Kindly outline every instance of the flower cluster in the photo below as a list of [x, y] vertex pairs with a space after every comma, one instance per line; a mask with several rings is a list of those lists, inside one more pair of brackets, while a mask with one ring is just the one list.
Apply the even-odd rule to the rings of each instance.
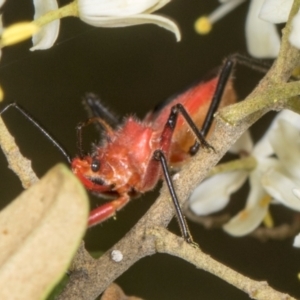
[[[60, 22], [60, 18], [71, 16], [78, 17], [84, 22], [97, 27], [122, 27], [149, 23], [157, 25], [174, 33], [177, 40], [180, 40], [180, 33], [176, 24], [169, 19], [152, 13], [166, 5], [171, 0], [75, 0], [66, 6], [59, 8], [56, 0], [35, 0], [34, 3], [35, 10], [34, 21], [29, 23], [13, 25], [13, 31], [7, 29], [3, 32], [1, 42], [2, 47], [28, 38], [32, 35], [33, 46], [30, 50], [46, 49], [50, 48], [56, 40], [59, 32]], [[3, 37], [4, 34], [10, 38], [8, 40]]]
[[[247, 47], [249, 52], [253, 57], [262, 58], [273, 58], [277, 56], [280, 48], [280, 37], [275, 24], [285, 23], [287, 20], [294, 0], [250, 0], [250, 4], [245, 26]], [[206, 17], [201, 17], [196, 21], [195, 26], [196, 31], [201, 34], [207, 33], [215, 22], [231, 11], [246, 0], [218, 0], [223, 3], [216, 10]], [[292, 30], [290, 36], [290, 43], [295, 47], [300, 48], [300, 10], [294, 18], [292, 24]]]
[[[278, 114], [265, 134], [254, 147], [248, 131], [243, 135], [232, 148], [230, 152], [239, 153], [247, 153], [253, 157], [256, 161], [256, 166], [252, 171], [238, 170], [216, 175], [207, 179], [194, 191], [190, 199], [190, 208], [196, 215], [206, 215], [220, 210], [228, 204], [230, 195], [239, 189], [249, 177], [250, 187], [250, 191], [246, 203], [246, 207], [235, 216], [227, 223], [222, 227], [226, 232], [234, 236], [242, 236], [251, 232], [259, 226], [268, 213], [268, 208], [271, 203], [280, 203], [293, 210], [300, 211], [300, 128], [300, 115], [288, 110], [284, 110]], [[300, 248], [300, 234], [295, 238], [294, 245]], [[214, 189], [216, 185], [219, 189]]]

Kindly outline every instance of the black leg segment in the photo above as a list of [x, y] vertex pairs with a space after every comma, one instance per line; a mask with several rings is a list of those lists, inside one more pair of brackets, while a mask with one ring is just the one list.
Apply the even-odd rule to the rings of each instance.
[[165, 179], [174, 205], [177, 217], [181, 231], [183, 237], [186, 242], [195, 244], [190, 233], [187, 223], [183, 214], [181, 210], [180, 206], [175, 190], [170, 174], [168, 169], [167, 162], [166, 158], [162, 150], [156, 150], [154, 153], [154, 159], [160, 161]]
[[[106, 121], [111, 127], [116, 128], [119, 124], [120, 126], [120, 120], [103, 104], [98, 96], [92, 93], [87, 93], [83, 99], [83, 102], [84, 106], [88, 113], [88, 117], [91, 118], [97, 117], [102, 119]], [[96, 127], [99, 129], [102, 125], [98, 123], [95, 123]]]

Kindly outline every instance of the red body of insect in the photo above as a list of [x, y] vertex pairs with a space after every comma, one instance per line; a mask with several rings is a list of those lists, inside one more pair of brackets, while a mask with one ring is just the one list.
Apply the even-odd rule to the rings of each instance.
[[[195, 139], [183, 117], [179, 116], [174, 131], [165, 127], [171, 108], [174, 104], [181, 103], [190, 115], [197, 126], [201, 127], [212, 99], [218, 80], [218, 76], [209, 81], [201, 83], [175, 98], [158, 112], [148, 114], [142, 122], [133, 117], [127, 118], [119, 129], [115, 130], [106, 125], [105, 137], [89, 156], [77, 157], [72, 160], [72, 170], [78, 177], [88, 190], [105, 197], [111, 197], [116, 198], [97, 208], [90, 213], [89, 226], [95, 225], [114, 215], [116, 211], [123, 207], [133, 195], [137, 195], [153, 189], [162, 176], [162, 170], [159, 162], [153, 158], [154, 151], [160, 148], [164, 152], [170, 167], [178, 167], [190, 157], [189, 150]], [[236, 99], [231, 80], [229, 80], [226, 86], [220, 106], [224, 106], [233, 103]]]

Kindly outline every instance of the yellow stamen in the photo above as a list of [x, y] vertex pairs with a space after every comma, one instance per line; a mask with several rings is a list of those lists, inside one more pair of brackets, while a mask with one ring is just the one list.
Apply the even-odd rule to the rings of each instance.
[[271, 214], [270, 211], [268, 211], [264, 218], [263, 222], [265, 226], [265, 227], [269, 228], [273, 228], [274, 226], [274, 222]]
[[194, 25], [195, 31], [199, 34], [203, 35], [207, 34], [211, 31], [212, 27], [212, 23], [210, 22], [209, 18], [205, 16], [202, 16], [196, 20]]
[[271, 201], [271, 197], [268, 195], [264, 196], [259, 202], [259, 204], [261, 207], [265, 207], [268, 206]]
[[244, 210], [240, 212], [240, 216], [239, 216], [241, 220], [243, 220], [247, 219], [248, 215], [249, 217], [249, 212], [246, 210]]
[[201, 35], [207, 34], [211, 31], [212, 27], [212, 25], [222, 18], [234, 9], [239, 5], [245, 1], [246, 0], [230, 0], [232, 1], [227, 1], [220, 5], [211, 13], [207, 16], [203, 16], [197, 19], [194, 25], [195, 31], [199, 34], [203, 34]]
[[41, 27], [53, 21], [64, 17], [73, 16], [78, 16], [78, 5], [76, 0], [67, 5], [56, 10], [50, 11], [44, 15], [37, 19], [32, 22], [24, 22], [16, 23], [4, 29], [1, 35], [0, 44], [1, 47], [9, 46], [25, 40], [31, 37], [39, 31]]
[[4, 98], [4, 92], [1, 86], [0, 87], [0, 102], [2, 102]]
[[300, 282], [300, 273], [299, 274], [298, 272], [297, 277]]
[[21, 22], [12, 25], [4, 29], [2, 33], [0, 42], [2, 47], [12, 45], [19, 42], [23, 41], [29, 38], [38, 32], [40, 28], [35, 24], [31, 22]]

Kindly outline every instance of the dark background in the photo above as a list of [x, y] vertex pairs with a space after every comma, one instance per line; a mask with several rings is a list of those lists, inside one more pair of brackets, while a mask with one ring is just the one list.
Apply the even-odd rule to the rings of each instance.
[[[176, 20], [182, 32], [182, 41], [177, 44], [173, 34], [154, 25], [145, 25], [132, 27], [111, 29], [93, 28], [74, 18], [63, 19], [60, 34], [54, 47], [46, 51], [38, 51], [31, 53], [29, 41], [3, 50], [3, 54], [0, 66], [0, 82], [5, 92], [5, 103], [16, 101], [26, 107], [67, 149], [72, 155], [76, 154], [76, 145], [75, 127], [78, 122], [87, 119], [81, 104], [81, 97], [87, 92], [97, 92], [121, 117], [133, 113], [142, 118], [155, 104], [184, 89], [214, 68], [220, 65], [225, 57], [234, 52], [246, 53], [244, 27], [248, 6], [247, 2], [217, 24], [210, 35], [202, 37], [194, 33], [193, 24], [198, 16], [211, 11], [218, 5], [218, 1], [174, 0], [159, 12]], [[292, 247], [292, 239], [288, 239], [283, 242], [272, 241], [262, 243], [251, 237], [239, 238], [232, 238], [220, 230], [205, 230], [199, 225], [191, 223], [191, 230], [194, 238], [204, 251], [213, 257], [245, 275], [257, 280], [266, 280], [276, 289], [300, 297], [300, 283], [296, 276], [300, 269], [299, 260], [300, 250]], [[117, 280], [127, 294], [132, 294], [148, 299], [250, 299], [247, 295], [213, 276], [177, 258], [166, 255], [156, 255], [140, 261]], [[34, 169], [40, 177], [50, 168], [58, 162], [64, 162], [64, 158], [42, 134], [17, 113], [12, 111], [7, 113], [4, 118], [10, 130], [16, 138], [23, 154], [32, 160]], [[107, 250], [127, 232], [145, 212], [158, 194], [158, 190], [133, 201], [117, 214], [117, 220], [111, 220], [95, 228], [88, 230], [85, 240], [87, 248], [92, 251]], [[1, 178], [0, 182], [1, 198], [1, 207], [7, 204], [23, 190], [19, 181], [7, 167], [7, 162], [1, 153], [0, 158]], [[5, 26], [17, 21], [31, 19], [33, 14], [32, 1], [8, 0], [3, 10]], [[240, 99], [246, 96], [259, 80], [261, 75], [242, 67], [236, 67], [236, 86]], [[254, 135], [256, 139], [263, 134], [265, 124], [261, 122], [254, 126]], [[98, 138], [94, 132], [87, 130], [86, 138], [86, 148]], [[243, 206], [246, 194], [238, 193], [239, 206]], [[170, 226], [173, 232], [178, 232], [177, 224], [174, 220]], [[100, 203], [99, 199], [91, 198], [93, 203]], [[266, 116], [263, 121], [270, 120], [270, 116]], [[61, 5], [68, 2], [60, 1]]]

